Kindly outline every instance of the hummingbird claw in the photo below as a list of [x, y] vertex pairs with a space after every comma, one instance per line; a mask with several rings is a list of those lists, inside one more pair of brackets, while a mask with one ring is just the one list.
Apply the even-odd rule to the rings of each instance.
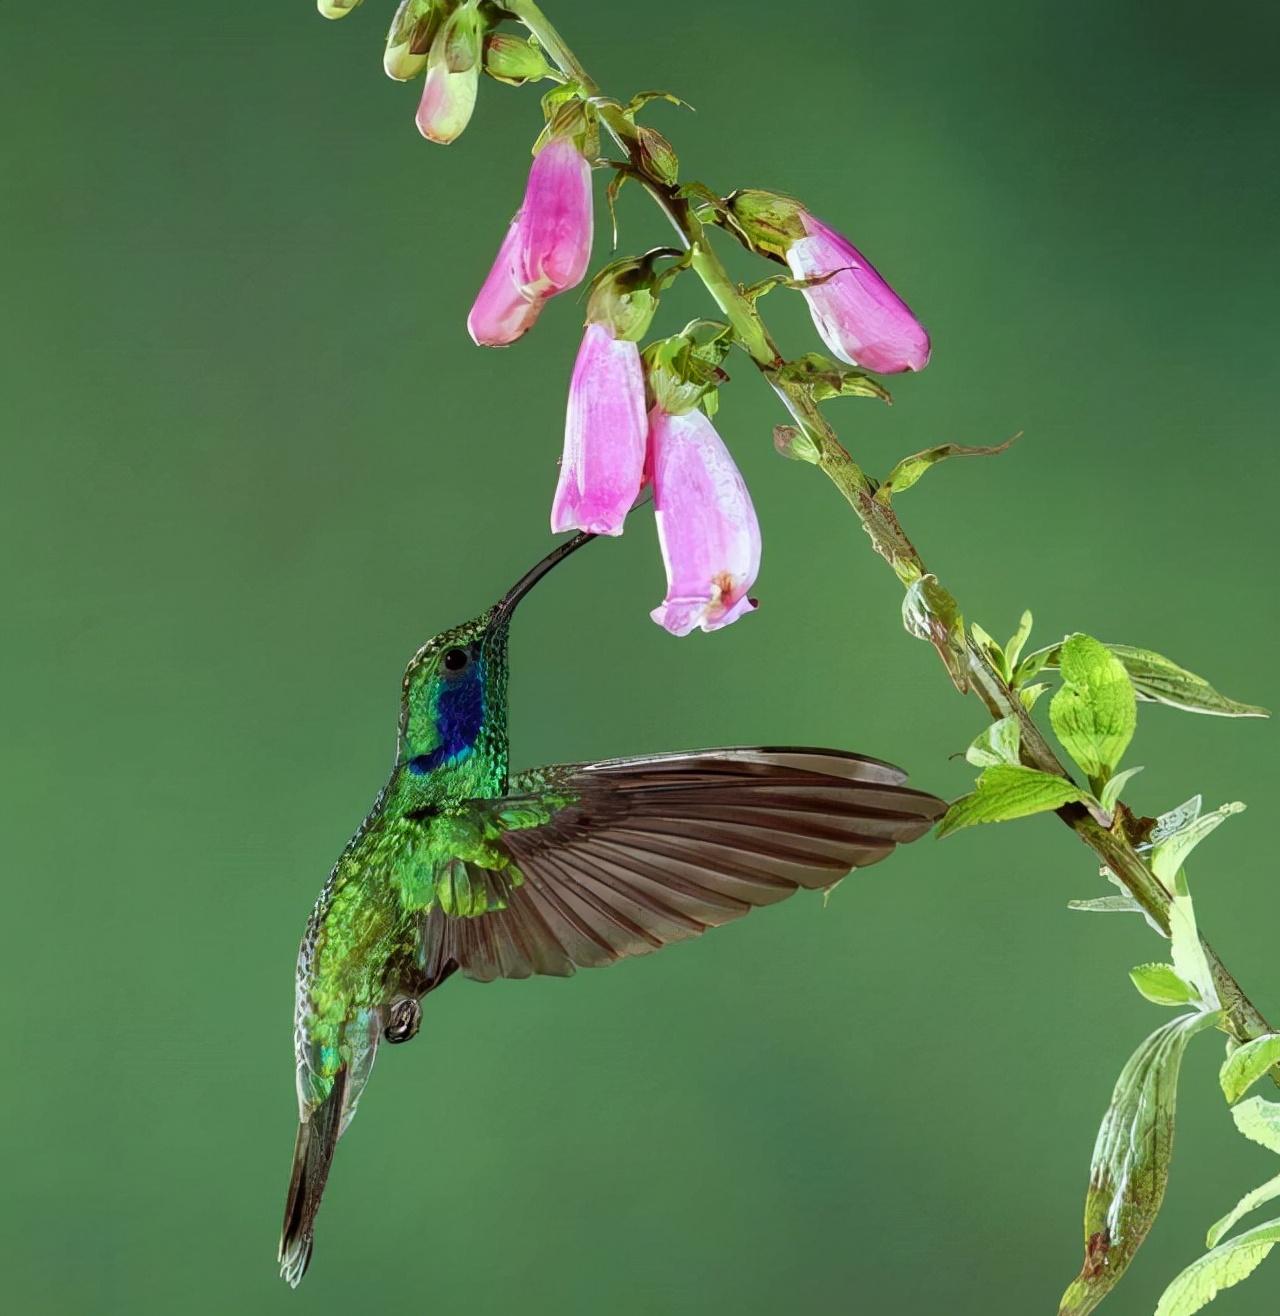
[[419, 1001], [409, 998], [402, 998], [392, 1003], [384, 1031], [384, 1039], [392, 1045], [410, 1041], [418, 1033], [421, 1021], [421, 1007]]

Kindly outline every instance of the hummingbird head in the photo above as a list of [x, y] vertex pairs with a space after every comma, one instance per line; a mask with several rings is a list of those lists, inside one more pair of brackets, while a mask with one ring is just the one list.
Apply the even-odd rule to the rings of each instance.
[[506, 717], [507, 649], [510, 619], [517, 605], [543, 576], [594, 536], [582, 533], [558, 546], [516, 582], [498, 603], [476, 618], [433, 637], [410, 660], [403, 679], [397, 763], [410, 777], [462, 798], [481, 793], [486, 785], [505, 783], [507, 756]]

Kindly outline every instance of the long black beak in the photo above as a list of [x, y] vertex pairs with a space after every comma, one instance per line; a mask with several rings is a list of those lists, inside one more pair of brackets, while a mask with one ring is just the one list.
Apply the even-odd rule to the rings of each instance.
[[570, 539], [563, 542], [519, 579], [497, 604], [490, 622], [490, 627], [501, 627], [506, 625], [518, 604], [542, 578], [561, 562], [597, 536], [591, 533], [581, 532]]

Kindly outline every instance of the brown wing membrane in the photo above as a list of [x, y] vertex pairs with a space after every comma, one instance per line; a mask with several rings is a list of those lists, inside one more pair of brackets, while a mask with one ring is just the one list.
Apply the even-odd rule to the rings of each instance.
[[472, 979], [521, 978], [532, 974], [569, 975], [578, 967], [599, 967], [691, 937], [790, 895], [796, 888], [827, 888], [852, 869], [871, 865], [927, 831], [946, 809], [944, 801], [906, 787], [903, 771], [876, 760], [830, 750], [746, 748], [614, 760], [525, 774], [514, 781], [510, 797], [533, 799], [562, 793], [575, 799], [540, 827], [505, 832], [500, 842], [525, 880], [509, 889], [505, 875], [489, 874], [487, 880], [502, 887], [507, 907], [475, 918], [450, 918], [434, 910], [425, 929], [430, 974], [444, 972], [452, 962]]

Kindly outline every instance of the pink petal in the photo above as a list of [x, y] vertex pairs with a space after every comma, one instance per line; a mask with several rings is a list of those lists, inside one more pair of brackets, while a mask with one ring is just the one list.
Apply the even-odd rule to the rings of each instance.
[[685, 635], [697, 627], [709, 632], [726, 626], [756, 607], [746, 595], [759, 574], [761, 539], [757, 518], [742, 476], [709, 419], [699, 410], [675, 417], [655, 406], [649, 415], [649, 436], [656, 522], [668, 580], [667, 594], [662, 605], [651, 613], [654, 620], [675, 635]]
[[928, 335], [904, 302], [851, 242], [807, 214], [802, 217], [808, 236], [793, 243], [787, 251], [787, 262], [795, 278], [804, 279], [833, 275], [823, 282], [803, 291], [815, 325], [829, 351], [844, 362], [883, 374], [922, 369], [928, 364], [931, 349]]
[[598, 534], [619, 535], [643, 484], [646, 447], [645, 387], [638, 344], [628, 340], [617, 340], [605, 325], [588, 325], [576, 360], [569, 393], [563, 457], [551, 515], [553, 533], [576, 529]]
[[523, 293], [514, 276], [512, 265], [513, 254], [520, 237], [521, 216], [517, 216], [511, 223], [497, 256], [468, 316], [467, 328], [476, 345], [497, 347], [512, 344], [533, 326], [545, 302], [545, 298], [529, 298]]
[[590, 262], [593, 233], [593, 203], [590, 167], [571, 138], [556, 138], [547, 143], [534, 160], [530, 170], [522, 211], [525, 218], [521, 242], [513, 257], [517, 278], [528, 295], [550, 295], [574, 288], [583, 278]]

